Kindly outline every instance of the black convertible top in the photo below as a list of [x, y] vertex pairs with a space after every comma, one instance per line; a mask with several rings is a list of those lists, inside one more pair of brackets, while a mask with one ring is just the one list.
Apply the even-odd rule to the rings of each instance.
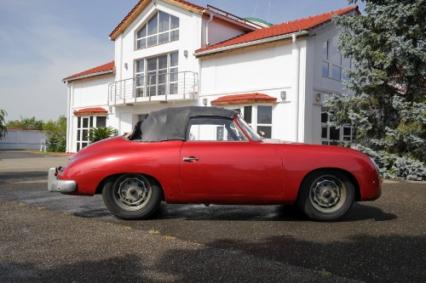
[[213, 107], [206, 107], [191, 106], [187, 107], [168, 108], [150, 113], [140, 126], [141, 136], [141, 141], [151, 142], [173, 140], [186, 140], [186, 132], [188, 123], [191, 118], [198, 117], [218, 117], [232, 119], [237, 115], [237, 112], [221, 108]]

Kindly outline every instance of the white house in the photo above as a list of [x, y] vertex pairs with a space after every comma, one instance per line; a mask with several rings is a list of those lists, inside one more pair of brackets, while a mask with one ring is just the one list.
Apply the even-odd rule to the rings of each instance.
[[326, 13], [271, 26], [262, 21], [254, 19], [244, 19], [212, 6], [203, 7], [181, 0], [140, 0], [109, 36], [115, 43], [114, 61], [64, 78], [68, 91], [68, 112], [67, 152], [76, 152], [88, 144], [88, 132], [91, 128], [110, 126], [122, 133], [130, 132], [135, 124], [151, 111], [167, 107], [192, 105], [225, 107], [238, 110], [253, 128], [271, 138], [310, 143], [332, 143], [351, 139], [351, 127], [337, 129], [327, 126], [327, 116], [322, 110], [321, 103], [324, 95], [343, 92], [344, 70], [351, 67], [351, 62], [341, 56], [337, 48], [338, 30], [331, 20], [334, 15], [355, 15], [359, 12], [357, 7], [353, 6]]

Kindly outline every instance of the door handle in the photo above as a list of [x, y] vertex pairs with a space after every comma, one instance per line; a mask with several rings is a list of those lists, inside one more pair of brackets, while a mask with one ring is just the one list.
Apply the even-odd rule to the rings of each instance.
[[183, 161], [186, 162], [194, 162], [199, 161], [199, 158], [192, 156], [188, 156], [190, 157], [183, 157]]

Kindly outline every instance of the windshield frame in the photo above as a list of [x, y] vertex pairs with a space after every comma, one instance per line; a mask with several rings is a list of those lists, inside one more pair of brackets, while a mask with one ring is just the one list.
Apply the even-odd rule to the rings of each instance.
[[263, 140], [264, 139], [253, 130], [250, 125], [248, 125], [246, 121], [242, 119], [238, 114], [235, 119], [237, 123], [240, 128], [248, 138], [252, 141], [258, 142]]

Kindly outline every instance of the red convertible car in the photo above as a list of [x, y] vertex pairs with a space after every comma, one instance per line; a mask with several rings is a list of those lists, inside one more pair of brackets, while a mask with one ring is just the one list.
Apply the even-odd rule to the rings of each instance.
[[48, 178], [48, 190], [75, 195], [89, 195], [102, 194], [105, 204], [112, 214], [122, 219], [147, 219], [159, 209], [161, 201], [169, 203], [236, 204], [296, 204], [309, 217], [316, 220], [335, 220], [343, 216], [356, 201], [376, 200], [380, 195], [381, 180], [376, 166], [366, 155], [351, 149], [340, 147], [301, 144], [263, 139], [256, 134], [236, 112], [220, 108], [205, 107], [170, 108], [151, 113], [143, 122], [139, 123], [132, 134], [108, 139], [90, 145], [72, 157], [66, 167], [50, 168]]

